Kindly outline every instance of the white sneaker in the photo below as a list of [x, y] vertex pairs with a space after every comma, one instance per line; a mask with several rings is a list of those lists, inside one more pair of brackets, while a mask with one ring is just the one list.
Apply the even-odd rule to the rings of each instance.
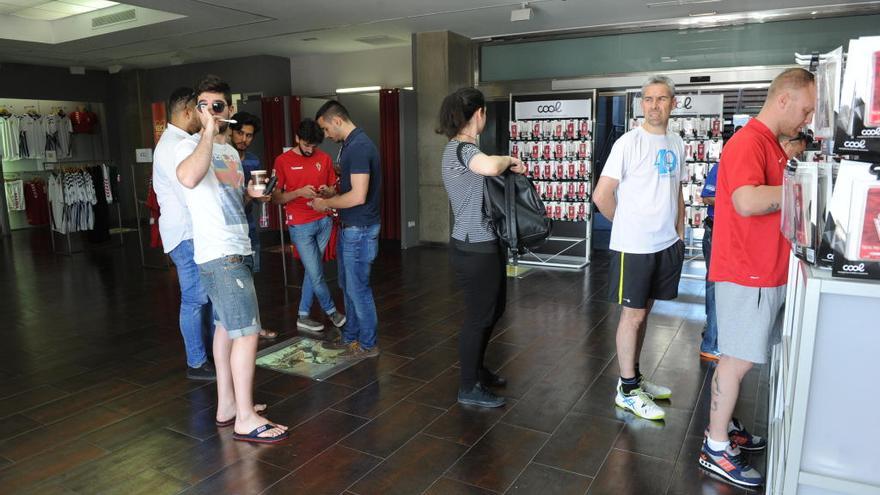
[[629, 394], [624, 394], [622, 390], [622, 383], [619, 379], [615, 400], [615, 404], [621, 408], [629, 411], [642, 418], [652, 420], [661, 420], [665, 418], [665, 413], [662, 408], [656, 405], [648, 394], [645, 393], [642, 389], [638, 388], [634, 390]]
[[670, 388], [652, 383], [643, 378], [640, 382], [639, 385], [642, 391], [643, 391], [654, 399], [667, 399], [671, 398], [672, 392]]

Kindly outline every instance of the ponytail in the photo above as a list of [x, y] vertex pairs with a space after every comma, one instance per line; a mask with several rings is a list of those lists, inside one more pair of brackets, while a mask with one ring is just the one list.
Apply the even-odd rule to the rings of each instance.
[[468, 123], [476, 112], [481, 108], [485, 108], [485, 99], [482, 93], [478, 90], [469, 86], [468, 88], [462, 88], [445, 97], [441, 105], [438, 118], [438, 126], [435, 130], [436, 133], [443, 134], [451, 139], [459, 133]]

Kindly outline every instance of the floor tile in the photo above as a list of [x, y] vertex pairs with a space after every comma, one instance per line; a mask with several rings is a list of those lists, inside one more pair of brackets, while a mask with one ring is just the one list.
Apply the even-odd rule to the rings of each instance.
[[420, 493], [426, 489], [452, 465], [467, 449], [460, 445], [424, 435], [418, 435], [383, 462], [351, 488], [352, 491], [361, 495], [407, 494]]
[[592, 484], [588, 492], [589, 495], [661, 495], [665, 493], [667, 484], [671, 476], [673, 463], [639, 454], [613, 449]]
[[587, 490], [592, 480], [588, 477], [532, 463], [525, 470], [506, 493], [511, 495], [516, 494], [525, 495], [539, 493], [543, 495], [583, 495]]
[[581, 414], [571, 413], [564, 421], [534, 459], [537, 463], [591, 477], [595, 477], [623, 427], [623, 422]]
[[547, 439], [548, 435], [534, 431], [503, 424], [499, 424], [494, 427], [455, 464], [447, 473], [448, 477], [491, 490], [502, 492], [512, 484]]
[[341, 441], [341, 445], [385, 459], [445, 411], [404, 400], [376, 418]]

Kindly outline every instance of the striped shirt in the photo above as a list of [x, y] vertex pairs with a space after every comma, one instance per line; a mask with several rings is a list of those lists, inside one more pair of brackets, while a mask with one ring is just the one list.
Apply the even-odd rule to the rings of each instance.
[[462, 161], [458, 159], [457, 152], [459, 141], [452, 140], [445, 146], [442, 157], [442, 176], [445, 188], [449, 197], [454, 217], [454, 223], [452, 231], [452, 237], [457, 240], [470, 243], [494, 241], [497, 237], [489, 225], [489, 219], [483, 211], [484, 177], [471, 171], [467, 166], [473, 157], [481, 152], [476, 145], [468, 143], [461, 149]]

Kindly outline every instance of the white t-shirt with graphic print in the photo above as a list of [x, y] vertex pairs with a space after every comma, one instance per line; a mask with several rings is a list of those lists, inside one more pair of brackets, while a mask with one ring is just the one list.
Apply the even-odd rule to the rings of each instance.
[[[232, 145], [214, 143], [211, 163], [208, 172], [199, 184], [193, 189], [183, 188], [185, 201], [192, 221], [194, 252], [194, 262], [201, 264], [230, 255], [252, 255], [251, 241], [248, 235], [248, 224], [244, 209], [245, 184], [243, 170], [238, 152]], [[202, 135], [198, 134], [181, 141], [175, 146], [175, 161], [178, 165], [196, 149]]]
[[687, 169], [684, 162], [684, 142], [680, 137], [672, 133], [661, 135], [652, 134], [640, 127], [626, 133], [616, 141], [603, 168], [602, 175], [619, 181], [617, 192], [617, 205], [611, 233], [610, 248], [615, 251], [638, 254], [656, 253], [674, 244], [679, 238], [675, 228], [679, 214], [678, 205], [681, 183], [687, 181]]

